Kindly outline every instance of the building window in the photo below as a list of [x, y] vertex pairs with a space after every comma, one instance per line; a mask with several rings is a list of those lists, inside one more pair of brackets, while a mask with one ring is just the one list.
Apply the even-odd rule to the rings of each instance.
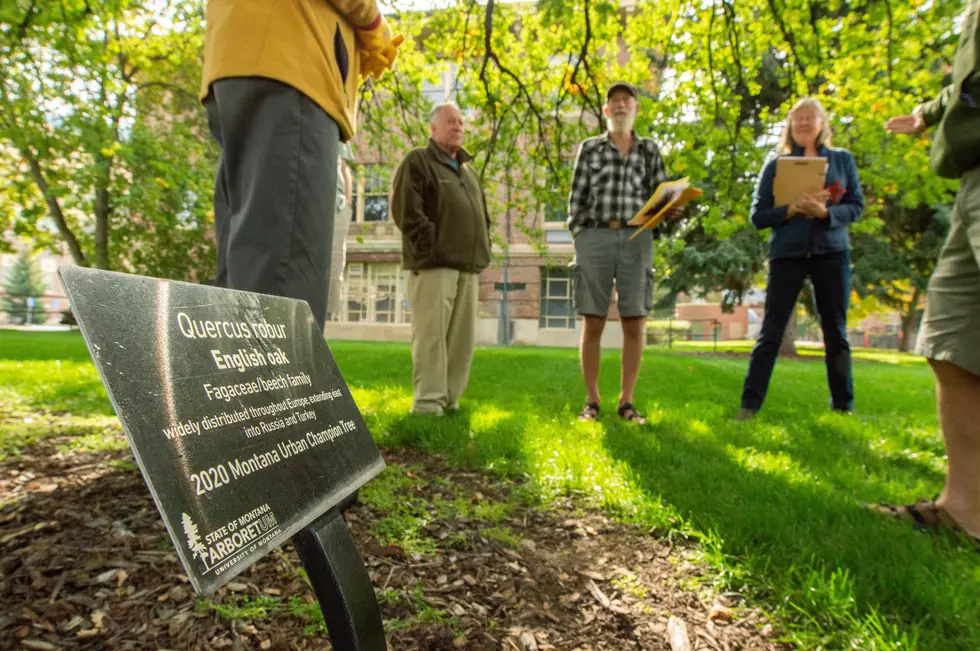
[[341, 290], [344, 296], [345, 308], [341, 316], [341, 321], [358, 322], [366, 320], [367, 308], [365, 299], [367, 292], [364, 263], [347, 263], [345, 270], [343, 284]]
[[544, 232], [545, 236], [545, 241], [550, 244], [573, 244], [574, 240], [570, 231], [566, 229], [559, 230], [547, 230]]
[[359, 168], [353, 199], [356, 207], [355, 216], [357, 222], [367, 222], [386, 221], [388, 217], [388, 196], [390, 176], [390, 169], [382, 165], [366, 165]]
[[541, 301], [539, 323], [540, 328], [575, 328], [575, 315], [572, 308], [571, 293], [571, 282], [568, 270], [564, 268], [544, 267], [541, 271]]
[[544, 211], [545, 222], [557, 222], [562, 223], [566, 221], [568, 216], [567, 211], [567, 202], [555, 201], [557, 202], [545, 204]]
[[379, 263], [349, 262], [345, 269], [344, 281], [341, 288], [343, 309], [336, 319], [342, 322], [358, 322], [399, 324], [410, 323], [411, 314], [408, 305], [406, 284], [408, 272], [401, 269], [400, 265], [392, 263]]
[[455, 100], [457, 85], [457, 67], [455, 63], [449, 63], [448, 66], [439, 72], [437, 77], [428, 78], [423, 80], [422, 91], [423, 96], [433, 105], [437, 105]]

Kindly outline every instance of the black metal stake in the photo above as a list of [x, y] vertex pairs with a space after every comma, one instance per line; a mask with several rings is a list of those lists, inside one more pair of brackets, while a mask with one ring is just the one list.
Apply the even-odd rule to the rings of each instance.
[[294, 535], [292, 539], [315, 592], [334, 648], [338, 651], [387, 651], [384, 629], [373, 586], [339, 510], [334, 508]]

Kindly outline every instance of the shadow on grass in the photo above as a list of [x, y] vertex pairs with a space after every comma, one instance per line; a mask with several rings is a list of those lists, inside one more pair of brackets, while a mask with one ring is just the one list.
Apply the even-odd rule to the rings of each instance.
[[[730, 558], [719, 565], [733, 585], [743, 581], [791, 627], [803, 647], [886, 649], [898, 641], [924, 649], [980, 649], [979, 571], [976, 556], [950, 541], [921, 535], [860, 510], [858, 500], [874, 500], [938, 486], [941, 481], [941, 445], [936, 437], [929, 370], [888, 364], [856, 365], [860, 418], [833, 416], [817, 405], [827, 390], [821, 367], [810, 364], [780, 363], [766, 410], [752, 423], [733, 424], [745, 360], [707, 359], [652, 352], [646, 358], [636, 404], [652, 418], [646, 431], [622, 423], [611, 413], [618, 384], [618, 354], [604, 353], [600, 383], [605, 397], [603, 418], [592, 427], [573, 423], [584, 396], [574, 350], [496, 348], [478, 351], [461, 412], [442, 418], [411, 416], [411, 357], [408, 345], [332, 342], [330, 346], [379, 444], [419, 447], [477, 467], [512, 475], [527, 473], [542, 491], [569, 489], [584, 492], [601, 484], [601, 501], [641, 500], [675, 509], [708, 538], [707, 550], [717, 547]], [[43, 376], [37, 388], [23, 383], [23, 399], [33, 405], [62, 403], [76, 412], [109, 410], [93, 367], [74, 380]], [[36, 353], [41, 376], [53, 365], [51, 353]]]
[[382, 425], [371, 413], [365, 414], [367, 423], [381, 445], [416, 448], [427, 452], [442, 454], [456, 463], [513, 476], [526, 471], [526, 457], [522, 433], [526, 424], [523, 417], [496, 410], [489, 414], [482, 411], [475, 418], [469, 405], [462, 405], [460, 410], [440, 416], [407, 413]]
[[[750, 425], [730, 428], [725, 438], [731, 445], [748, 450], [758, 450], [774, 455], [786, 455], [823, 483], [844, 489], [855, 484], [855, 468], [859, 468], [866, 479], [900, 474], [909, 483], [923, 485], [942, 485], [945, 477], [945, 469], [929, 462], [943, 457], [944, 451], [940, 440], [923, 441], [903, 432], [870, 444], [860, 433], [865, 423], [857, 418], [828, 413], [815, 416], [802, 414], [791, 418], [789, 424], [761, 415]], [[927, 448], [928, 455], [912, 452], [912, 448]], [[769, 430], [765, 438], [757, 435], [759, 429]]]
[[[733, 344], [726, 342], [719, 342], [717, 346], [693, 344], [686, 342], [677, 342], [670, 348], [659, 344], [648, 348], [671, 354], [693, 356], [742, 359], [747, 363], [755, 344]], [[852, 359], [857, 362], [872, 362], [896, 366], [912, 366], [925, 364], [925, 359], [910, 352], [902, 352], [892, 349], [868, 348], [852, 346]], [[783, 356], [779, 360], [812, 361], [825, 362], [825, 352], [823, 347], [798, 346], [795, 355], [787, 357]]]
[[[643, 491], [670, 504], [700, 530], [715, 533], [723, 553], [733, 558], [754, 593], [776, 606], [780, 617], [801, 624], [809, 631], [806, 638], [795, 640], [809, 648], [887, 648], [906, 631], [905, 648], [914, 647], [916, 630], [920, 649], [980, 649], [980, 632], [974, 624], [980, 612], [975, 596], [980, 589], [976, 555], [953, 539], [925, 536], [900, 524], [887, 522], [860, 508], [858, 499], [823, 474], [831, 468], [822, 461], [815, 472], [800, 460], [799, 450], [763, 450], [727, 445], [704, 431], [699, 421], [666, 417], [646, 431], [613, 424], [602, 441], [612, 457], [629, 465], [634, 480]], [[868, 637], [852, 647], [855, 612]], [[864, 456], [848, 463], [871, 461]]]
[[[539, 491], [598, 488], [600, 500], [645, 496], [647, 503], [674, 509], [707, 538], [706, 550], [719, 549], [726, 557], [717, 564], [731, 585], [744, 584], [786, 624], [800, 647], [881, 649], [908, 648], [965, 650], [980, 648], [980, 608], [975, 599], [980, 583], [975, 555], [953, 540], [925, 536], [861, 510], [859, 501], [890, 498], [908, 491], [935, 490], [942, 482], [942, 448], [932, 421], [931, 379], [926, 368], [860, 362], [856, 367], [861, 415], [851, 418], [830, 413], [825, 406], [827, 390], [822, 365], [787, 363], [778, 365], [768, 407], [754, 422], [739, 425], [733, 421], [745, 362], [739, 359], [705, 359], [653, 352], [646, 359], [636, 402], [652, 419], [647, 431], [621, 422], [612, 412], [618, 381], [618, 355], [604, 354], [600, 383], [605, 399], [602, 419], [591, 428], [572, 423], [583, 396], [574, 351], [496, 349], [478, 352], [462, 413], [452, 418], [423, 420], [391, 412], [373, 416], [376, 425], [400, 444], [438, 451], [474, 466], [529, 474]], [[341, 368], [350, 363], [366, 392], [378, 392], [378, 406], [402, 399], [404, 412], [410, 404], [410, 355], [407, 347], [385, 351], [405, 368], [404, 379], [374, 371], [369, 350], [339, 349]], [[901, 382], [901, 394], [889, 394]]]

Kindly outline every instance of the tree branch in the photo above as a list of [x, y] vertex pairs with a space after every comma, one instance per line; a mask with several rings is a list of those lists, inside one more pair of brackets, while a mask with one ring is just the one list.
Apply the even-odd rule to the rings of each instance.
[[893, 79], [893, 47], [894, 43], [893, 34], [893, 15], [890, 0], [882, 0], [886, 8], [887, 18], [888, 23], [887, 30], [887, 70], [889, 90], [894, 90]]
[[[602, 117], [602, 109], [601, 92], [598, 88], [598, 84], [589, 64], [589, 45], [593, 37], [591, 21], [590, 0], [583, 0], [584, 8], [585, 32], [583, 42], [569, 80], [569, 85], [577, 85], [581, 88], [582, 84], [578, 84], [577, 77], [580, 66], [584, 68], [587, 79], [590, 83], [585, 86], [586, 89], [582, 96], [587, 107], [599, 121]], [[559, 114], [558, 110], [567, 92], [560, 91], [555, 115], [557, 120]], [[589, 95], [589, 87], [597, 92], [599, 99], [598, 103], [592, 101]]]
[[76, 264], [87, 267], [89, 263], [79, 244], [77, 239], [68, 224], [56, 197], [52, 193], [39, 161], [35, 155], [28, 152], [22, 152], [25, 161], [29, 165], [34, 181], [44, 198], [50, 214], [65, 241]]
[[462, 40], [460, 52], [461, 56], [465, 56], [467, 43], [468, 31], [469, 23], [474, 9], [476, 5], [476, 0], [468, 0], [462, 33]]
[[806, 69], [797, 51], [797, 45], [795, 37], [788, 29], [782, 18], [782, 12], [776, 5], [776, 0], [768, 0], [768, 4], [773, 19], [779, 28], [783, 38], [789, 46], [791, 51], [792, 57], [807, 87], [809, 94], [815, 94], [816, 88], [807, 75]]
[[712, 35], [714, 23], [717, 13], [714, 5], [712, 3], [708, 25], [707, 42], [708, 72], [714, 100], [715, 114], [715, 119], [716, 123], [721, 121], [721, 116], [719, 95], [715, 78], [715, 72], [713, 52], [713, 39]]
[[18, 41], [25, 39], [30, 26], [36, 10], [37, 2], [36, 0], [32, 0], [31, 3], [26, 12], [23, 20], [17, 29], [18, 37]]
[[[745, 82], [741, 57], [741, 51], [737, 28], [737, 18], [733, 4], [728, 0], [723, 0], [726, 17], [727, 31], [738, 80], [737, 87], [742, 97], [739, 113], [736, 117], [733, 130], [729, 131], [731, 151], [737, 151], [738, 142], [745, 112], [743, 108], [748, 100], [748, 90]], [[729, 191], [731, 192], [735, 187], [737, 176], [736, 158], [733, 156], [728, 158], [730, 164]]]
[[814, 55], [818, 63], [822, 63], [823, 59], [823, 51], [821, 45], [821, 40], [818, 22], [819, 22], [819, 13], [818, 8], [811, 0], [807, 0], [807, 2], [810, 14], [811, 26], [813, 30], [815, 39], [815, 46]]
[[545, 120], [541, 110], [535, 103], [525, 84], [517, 75], [501, 62], [492, 45], [493, 26], [492, 22], [495, 0], [489, 0], [485, 10], [484, 20], [485, 34], [484, 33], [485, 47], [484, 59], [481, 67], [480, 78], [488, 92], [488, 99], [494, 101], [489, 92], [489, 85], [486, 74], [489, 62], [492, 61], [501, 73], [512, 80], [517, 85], [518, 95], [524, 99], [529, 110], [534, 114], [536, 121], [539, 141], [545, 152], [545, 161], [554, 178], [558, 178], [558, 171], [550, 154], [549, 140], [544, 126]]
[[393, 69], [391, 70], [395, 84], [395, 95], [406, 136], [407, 136], [411, 139], [413, 133], [409, 123], [405, 108], [404, 99], [399, 78], [396, 71]]

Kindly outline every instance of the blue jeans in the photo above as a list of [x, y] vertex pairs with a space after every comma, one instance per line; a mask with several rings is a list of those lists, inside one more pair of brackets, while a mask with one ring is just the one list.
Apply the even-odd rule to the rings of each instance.
[[764, 319], [760, 334], [753, 350], [744, 384], [741, 407], [758, 411], [763, 404], [783, 336], [805, 279], [808, 275], [811, 279], [825, 345], [826, 372], [831, 395], [831, 404], [834, 409], [852, 411], [854, 394], [850, 348], [846, 332], [846, 321], [850, 290], [851, 264], [848, 250], [827, 254], [774, 260], [770, 262], [767, 284]]

